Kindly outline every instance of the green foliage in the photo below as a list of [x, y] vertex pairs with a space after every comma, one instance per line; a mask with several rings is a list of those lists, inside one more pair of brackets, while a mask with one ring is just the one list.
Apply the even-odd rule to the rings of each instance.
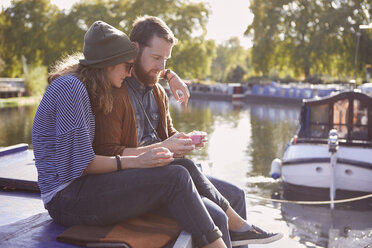
[[[121, 12], [126, 14], [122, 19], [126, 21], [119, 22], [122, 28], [129, 34], [133, 22], [138, 16], [149, 15], [154, 15], [163, 19], [174, 33], [179, 41], [177, 45], [173, 48], [172, 54], [172, 58], [168, 61], [167, 66], [177, 72], [181, 77], [190, 78], [204, 78], [208, 76], [210, 72], [211, 63], [215, 56], [215, 46], [214, 42], [204, 40], [209, 13], [209, 11], [203, 3], [193, 3], [188, 0], [159, 0], [155, 2], [146, 0], [130, 0], [121, 5]], [[199, 31], [199, 36], [195, 37], [194, 31]]]
[[23, 79], [24, 77], [26, 91], [26, 95], [31, 96], [39, 96], [43, 94], [46, 88], [47, 84], [47, 75], [48, 75], [47, 71], [47, 67], [43, 66], [37, 66], [39, 67], [32, 68], [24, 74]]
[[[26, 63], [33, 68], [40, 66], [49, 66], [66, 54], [82, 51], [84, 35], [89, 26], [96, 20], [103, 20], [120, 29], [129, 35], [133, 22], [138, 16], [153, 15], [160, 17], [168, 24], [180, 41], [176, 46], [169, 65], [176, 70], [181, 76], [190, 78], [205, 77], [209, 74], [212, 61], [215, 56], [215, 46], [213, 42], [204, 40], [209, 13], [209, 9], [202, 3], [193, 3], [188, 0], [159, 0], [155, 2], [146, 0], [106, 0], [80, 1], [73, 5], [70, 11], [64, 11], [51, 4], [49, 0], [14, 0], [10, 7], [0, 12], [0, 76], [9, 77], [19, 77], [23, 75], [22, 57], [26, 58]], [[35, 91], [29, 90], [30, 95]], [[194, 31], [198, 31], [196, 37]]]
[[333, 1], [281, 0], [271, 0], [267, 1], [253, 0], [250, 8], [254, 15], [254, 21], [247, 29], [246, 34], [253, 38], [253, 46], [252, 59], [255, 70], [267, 75], [272, 67], [276, 68], [282, 71], [289, 71], [288, 75], [307, 77], [311, 74], [318, 74], [325, 73], [337, 76], [352, 75], [354, 71], [361, 73], [365, 64], [372, 60], [372, 52], [366, 52], [368, 47], [372, 47], [371, 34], [366, 32], [362, 34], [363, 40], [361, 39], [356, 69], [354, 64], [356, 40], [356, 35], [359, 30], [359, 25], [369, 23], [372, 9], [372, 4], [370, 0]]
[[4, 72], [5, 67], [5, 63], [1, 58], [0, 56], [0, 74], [3, 70]]
[[243, 81], [244, 76], [246, 73], [246, 72], [242, 66], [238, 65], [229, 73], [227, 78], [228, 80], [228, 82], [235, 83], [242, 83]]
[[[21, 77], [24, 72], [22, 56], [32, 68], [47, 67], [66, 54], [82, 51], [84, 34], [90, 25], [96, 20], [103, 20], [120, 29], [129, 35], [134, 20], [139, 16], [154, 15], [163, 19], [173, 31], [179, 42], [173, 49], [172, 57], [168, 62], [167, 66], [175, 70], [181, 76], [187, 78], [210, 79], [221, 82], [244, 81], [250, 77], [264, 75], [272, 79], [301, 77], [305, 78], [311, 75], [319, 75], [337, 79], [349, 77], [355, 73], [360, 77], [364, 77], [366, 64], [372, 64], [372, 30], [359, 30], [359, 25], [371, 22], [372, 4], [370, 0], [331, 1], [283, 0], [270, 0], [266, 1], [252, 0], [250, 8], [254, 15], [253, 23], [247, 27], [246, 34], [253, 38], [253, 49], [245, 50], [240, 44], [238, 38], [234, 37], [222, 44], [217, 45], [211, 40], [205, 40], [206, 26], [210, 13], [210, 7], [205, 3], [195, 3], [190, 0], [98, 0], [77, 2], [69, 11], [60, 10], [48, 0], [13, 0], [9, 8], [0, 11], [0, 77]], [[358, 31], [359, 35], [359, 50], [356, 49]]]
[[50, 16], [54, 16], [57, 12], [57, 8], [51, 5], [49, 0], [27, 0], [29, 1], [14, 0], [11, 6], [2, 13], [1, 22], [1, 29], [2, 39], [1, 44], [3, 48], [1, 55], [6, 65], [2, 75], [19, 76], [22, 74], [21, 65], [20, 65], [22, 55], [27, 59], [27, 63], [37, 66], [43, 64], [46, 54], [50, 49], [46, 37], [48, 30], [48, 26], [50, 22]]
[[205, 78], [210, 74], [210, 70], [212, 62], [215, 57], [215, 43], [212, 41], [203, 41], [196, 39], [181, 41], [174, 47], [172, 54], [172, 59], [170, 59], [168, 65], [182, 77], [189, 78]]
[[231, 71], [235, 69], [239, 66], [246, 71], [250, 66], [249, 52], [243, 48], [240, 44], [238, 37], [233, 37], [222, 45], [218, 45], [217, 50], [217, 58], [213, 61], [211, 69], [212, 73], [211, 75], [212, 79], [221, 82], [226, 82], [229, 80], [228, 77], [229, 74], [234, 73]]

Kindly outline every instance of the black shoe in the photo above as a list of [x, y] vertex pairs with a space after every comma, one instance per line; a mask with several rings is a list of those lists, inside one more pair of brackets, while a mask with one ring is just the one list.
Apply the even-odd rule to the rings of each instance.
[[238, 246], [252, 244], [265, 244], [273, 242], [278, 240], [282, 238], [284, 234], [280, 233], [272, 233], [266, 232], [259, 228], [253, 225], [251, 226], [255, 229], [250, 231], [242, 232], [238, 232], [230, 231], [230, 234], [232, 246]]

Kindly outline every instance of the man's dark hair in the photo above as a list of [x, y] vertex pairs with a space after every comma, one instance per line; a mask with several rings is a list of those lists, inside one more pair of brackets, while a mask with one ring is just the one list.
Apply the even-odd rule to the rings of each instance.
[[150, 42], [154, 35], [155, 35], [166, 40], [173, 45], [177, 44], [177, 40], [174, 35], [170, 28], [166, 25], [164, 21], [157, 17], [151, 16], [146, 16], [144, 17], [140, 17], [136, 19], [133, 25], [133, 28], [130, 34], [130, 40], [133, 42], [137, 42], [141, 47], [150, 46]]

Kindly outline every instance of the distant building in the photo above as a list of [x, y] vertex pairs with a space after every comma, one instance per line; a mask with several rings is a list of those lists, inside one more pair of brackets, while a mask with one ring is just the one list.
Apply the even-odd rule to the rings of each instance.
[[0, 78], [0, 98], [20, 97], [25, 95], [25, 86], [24, 79], [22, 78]]

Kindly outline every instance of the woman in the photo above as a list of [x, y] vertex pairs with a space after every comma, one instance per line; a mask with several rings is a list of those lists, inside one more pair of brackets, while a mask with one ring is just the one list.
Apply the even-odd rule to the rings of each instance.
[[[44, 95], [35, 116], [32, 133], [35, 161], [38, 172], [38, 182], [41, 192], [41, 197], [51, 217], [58, 223], [69, 226], [78, 224], [99, 225], [113, 224], [141, 214], [160, 206], [166, 206], [180, 225], [193, 234], [199, 247], [225, 247], [221, 237], [221, 233], [215, 225], [204, 206], [187, 170], [181, 166], [164, 166], [173, 163], [173, 154], [165, 147], [155, 148], [135, 156], [120, 156], [110, 157], [95, 155], [92, 147], [95, 125], [93, 107], [108, 113], [113, 109], [111, 87], [119, 88], [124, 78], [128, 77], [137, 51], [125, 34], [104, 22], [96, 21], [88, 30], [84, 39], [84, 59], [78, 60], [76, 56], [71, 56], [57, 64], [47, 80], [51, 83]], [[140, 189], [150, 192], [151, 197], [144, 197], [136, 192]]]

